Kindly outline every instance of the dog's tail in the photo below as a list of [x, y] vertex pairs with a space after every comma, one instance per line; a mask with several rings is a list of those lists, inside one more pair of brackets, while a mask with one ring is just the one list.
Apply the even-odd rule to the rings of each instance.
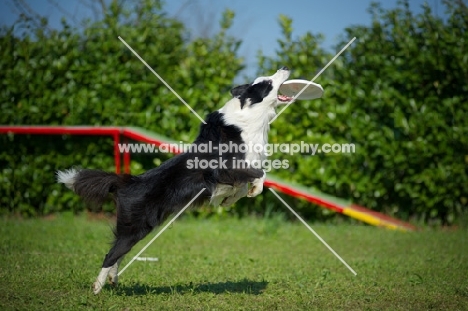
[[57, 181], [64, 184], [71, 189], [86, 201], [94, 204], [102, 205], [108, 196], [108, 194], [113, 192], [122, 187], [128, 182], [130, 175], [119, 175], [98, 170], [82, 169], [76, 169], [72, 168], [64, 171], [57, 171]]

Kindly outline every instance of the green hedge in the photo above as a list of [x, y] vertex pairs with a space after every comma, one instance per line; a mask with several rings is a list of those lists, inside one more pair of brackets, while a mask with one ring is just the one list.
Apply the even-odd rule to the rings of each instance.
[[[446, 20], [435, 17], [427, 6], [421, 14], [413, 15], [409, 9], [408, 2], [402, 1], [396, 9], [384, 11], [378, 4], [371, 5], [372, 22], [370, 26], [354, 26], [346, 29], [342, 41], [337, 47], [338, 52], [352, 37], [357, 37], [356, 41], [317, 81], [325, 87], [324, 99], [293, 104], [274, 124], [273, 136], [289, 141], [310, 140], [315, 142], [342, 143], [350, 142], [356, 145], [356, 154], [312, 157], [292, 157], [293, 169], [289, 171], [279, 171], [280, 175], [344, 198], [350, 198], [356, 203], [406, 219], [412, 217], [427, 222], [452, 223], [468, 209], [468, 120], [468, 88], [465, 82], [468, 71], [468, 59], [466, 51], [468, 16], [466, 7], [447, 3]], [[276, 68], [281, 64], [287, 64], [296, 69], [295, 75], [311, 78], [333, 55], [326, 55], [320, 48], [321, 36], [308, 33], [296, 39], [292, 38], [292, 20], [282, 15], [280, 21], [284, 35], [279, 41], [280, 48], [276, 58], [261, 57], [261, 68]], [[323, 60], [317, 65], [317, 59]]]
[[[359, 39], [316, 80], [326, 89], [322, 100], [294, 102], [272, 125], [269, 142], [355, 143], [356, 154], [324, 155], [294, 155], [276, 154], [271, 157], [290, 160], [290, 169], [272, 172], [282, 177], [405, 219], [413, 217], [425, 221], [452, 223], [468, 208], [467, 133], [468, 88], [465, 83], [468, 71], [466, 51], [468, 17], [462, 4], [446, 4], [446, 19], [436, 18], [428, 8], [416, 16], [409, 11], [407, 2], [401, 2], [396, 9], [386, 10], [375, 4], [371, 6], [372, 24], [346, 28], [338, 51], [354, 35]], [[119, 35], [137, 52], [202, 116], [220, 107], [228, 98], [233, 79], [243, 69], [243, 60], [237, 54], [241, 41], [227, 34], [235, 14], [227, 9], [220, 19], [219, 31], [212, 37], [189, 40], [189, 32], [182, 23], [165, 15], [161, 2], [137, 1], [128, 11], [112, 3], [107, 16], [100, 22], [87, 24], [83, 29], [74, 29], [64, 20], [62, 30], [49, 31], [45, 26], [35, 27], [25, 18], [10, 28], [2, 28], [0, 35], [1, 57], [0, 124], [63, 125], [134, 125], [146, 128], [177, 140], [190, 141], [196, 136], [200, 122], [118, 39]], [[18, 213], [24, 215], [41, 215], [64, 210], [80, 211], [86, 208], [77, 197], [54, 181], [54, 171], [76, 165], [113, 171], [112, 144], [111, 138], [19, 136], [1, 135], [0, 140], [0, 202], [3, 213]], [[285, 65], [295, 69], [291, 77], [312, 78], [334, 55], [321, 47], [323, 38], [320, 34], [307, 33], [292, 38], [293, 21], [281, 15], [279, 21], [283, 31], [275, 58], [259, 54], [258, 73], [263, 75]], [[285, 209], [267, 192], [255, 199], [245, 199], [226, 212], [205, 208], [196, 213], [203, 215], [269, 213]], [[289, 197], [288, 201], [309, 218], [324, 219], [332, 217], [333, 213]], [[133, 174], [142, 172], [167, 159], [142, 155], [132, 157]], [[105, 205], [104, 210], [112, 211], [112, 206]]]

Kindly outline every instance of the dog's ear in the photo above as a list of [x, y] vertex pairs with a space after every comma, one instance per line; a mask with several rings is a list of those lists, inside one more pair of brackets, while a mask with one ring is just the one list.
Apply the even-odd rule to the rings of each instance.
[[230, 90], [231, 95], [234, 97], [238, 97], [242, 95], [251, 85], [252, 84], [245, 84], [236, 87]]

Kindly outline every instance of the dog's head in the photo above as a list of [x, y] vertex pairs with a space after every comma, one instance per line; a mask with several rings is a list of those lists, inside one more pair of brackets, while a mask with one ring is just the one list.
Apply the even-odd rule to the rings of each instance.
[[231, 90], [232, 99], [226, 103], [224, 107], [219, 111], [225, 113], [225, 118], [229, 123], [238, 125], [244, 123], [256, 122], [257, 123], [263, 119], [267, 121], [271, 119], [275, 116], [275, 109], [278, 105], [288, 103], [292, 98], [282, 95], [278, 95], [279, 88], [288, 78], [291, 72], [287, 67], [283, 67], [271, 76], [265, 77], [258, 77], [253, 83], [241, 85], [236, 87]]
[[279, 88], [288, 78], [290, 74], [290, 70], [286, 67], [281, 67], [274, 75], [267, 77], [258, 77], [253, 83], [241, 85], [234, 88], [230, 91], [232, 96], [239, 99], [241, 109], [250, 108], [254, 107], [255, 105], [272, 106], [276, 107], [277, 105], [289, 102], [290, 98], [283, 95], [278, 95]]

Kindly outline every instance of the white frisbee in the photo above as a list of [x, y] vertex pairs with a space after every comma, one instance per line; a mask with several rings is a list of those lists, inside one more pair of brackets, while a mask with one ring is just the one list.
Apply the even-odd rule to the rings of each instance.
[[280, 87], [278, 91], [282, 94], [291, 97], [293, 97], [300, 93], [303, 88], [306, 87], [302, 93], [296, 99], [303, 100], [308, 100], [320, 98], [322, 97], [324, 91], [321, 85], [307, 80], [299, 79], [286, 80]]

